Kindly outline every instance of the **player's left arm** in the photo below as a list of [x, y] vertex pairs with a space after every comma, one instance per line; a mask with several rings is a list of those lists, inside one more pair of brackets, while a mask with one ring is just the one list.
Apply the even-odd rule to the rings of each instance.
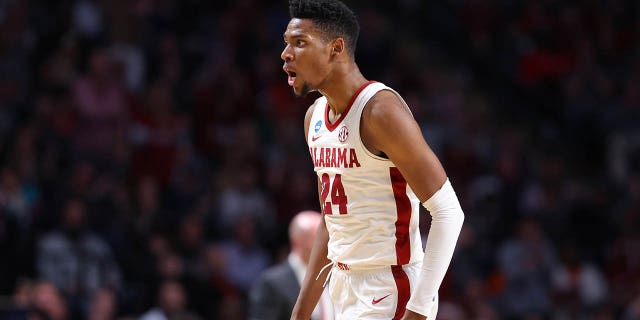
[[384, 152], [399, 170], [413, 191], [430, 213], [433, 218], [427, 241], [425, 256], [420, 277], [412, 292], [404, 319], [424, 319], [433, 305], [437, 302], [436, 295], [451, 260], [464, 218], [460, 205], [440, 161], [424, 139], [420, 127], [402, 101], [392, 92], [384, 90], [376, 94], [369, 102], [364, 110], [361, 125], [361, 136], [366, 147], [375, 155]]

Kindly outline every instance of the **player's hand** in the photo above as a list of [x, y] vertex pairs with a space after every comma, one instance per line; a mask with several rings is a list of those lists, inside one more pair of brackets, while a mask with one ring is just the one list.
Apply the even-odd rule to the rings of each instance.
[[427, 318], [426, 316], [419, 314], [407, 309], [405, 312], [403, 317], [402, 320], [426, 320]]

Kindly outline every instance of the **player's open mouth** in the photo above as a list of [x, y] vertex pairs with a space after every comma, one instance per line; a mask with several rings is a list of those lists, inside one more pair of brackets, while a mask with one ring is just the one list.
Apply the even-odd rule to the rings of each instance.
[[293, 86], [294, 82], [295, 82], [296, 74], [295, 72], [287, 71], [288, 77], [288, 84], [291, 86]]
[[292, 70], [292, 68], [285, 63], [285, 65], [283, 65], [283, 70], [288, 76], [288, 82], [289, 86], [293, 86], [296, 78], [296, 72]]

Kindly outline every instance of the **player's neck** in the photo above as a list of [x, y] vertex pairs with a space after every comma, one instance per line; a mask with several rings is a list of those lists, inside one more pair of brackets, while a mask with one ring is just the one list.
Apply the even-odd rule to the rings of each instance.
[[361, 86], [365, 84], [367, 80], [361, 73], [355, 64], [349, 68], [337, 73], [327, 82], [330, 84], [320, 91], [327, 99], [330, 108], [333, 114], [337, 116], [341, 114], [345, 111], [352, 99], [354, 94], [359, 90]]

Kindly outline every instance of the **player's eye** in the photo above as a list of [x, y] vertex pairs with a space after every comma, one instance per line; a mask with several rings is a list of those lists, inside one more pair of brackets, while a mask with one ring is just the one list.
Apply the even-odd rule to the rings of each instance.
[[305, 43], [305, 41], [301, 40], [297, 40], [296, 43], [297, 46], [303, 46]]

